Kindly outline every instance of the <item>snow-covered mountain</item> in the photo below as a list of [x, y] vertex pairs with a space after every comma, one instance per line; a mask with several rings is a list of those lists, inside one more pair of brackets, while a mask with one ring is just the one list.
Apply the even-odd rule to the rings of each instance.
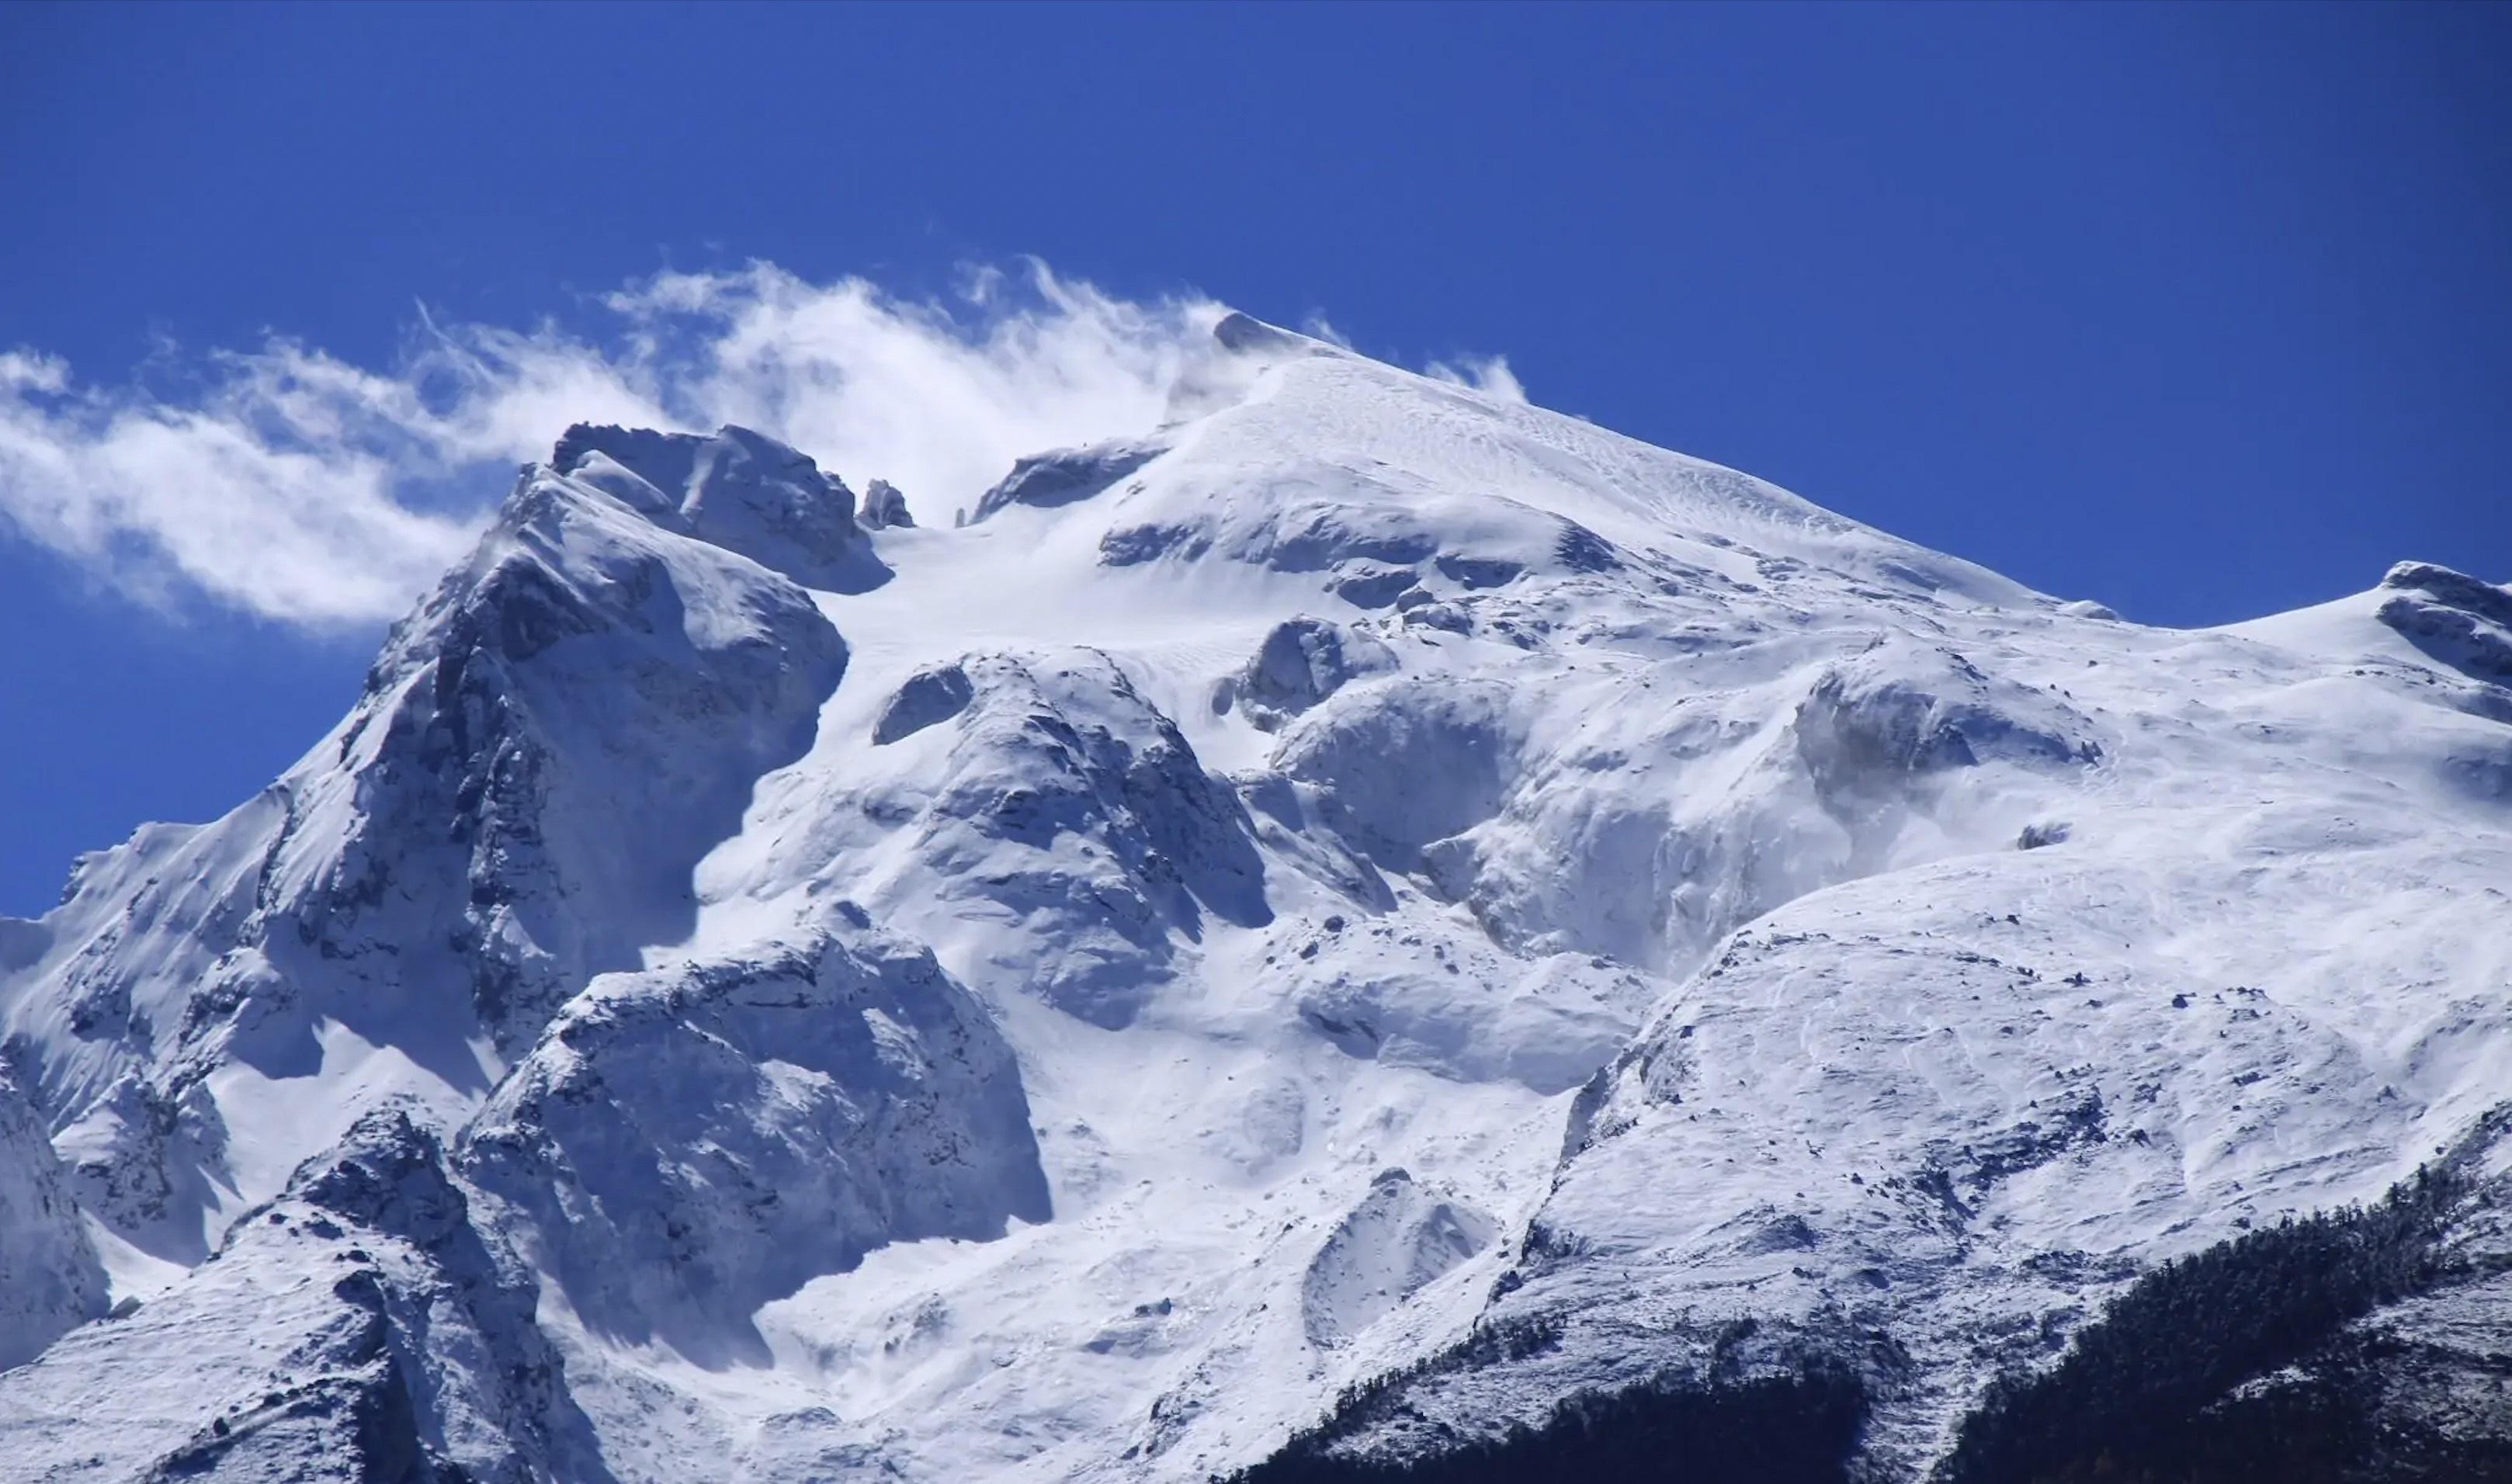
[[957, 522], [876, 481], [863, 501], [803, 454], [740, 428], [702, 438], [580, 425], [520, 480], [475, 555], [392, 634], [352, 714], [264, 793], [207, 827], [154, 826], [78, 863], [59, 908], [0, 935], [0, 1476], [33, 1480], [1116, 1480], [1626, 1477], [1916, 1480], [2222, 1475], [2512, 1478], [2512, 590], [2410, 563], [2363, 596], [2216, 632], [2144, 629], [1838, 518], [1757, 480], [1229, 316], [1151, 434], [1026, 458]]

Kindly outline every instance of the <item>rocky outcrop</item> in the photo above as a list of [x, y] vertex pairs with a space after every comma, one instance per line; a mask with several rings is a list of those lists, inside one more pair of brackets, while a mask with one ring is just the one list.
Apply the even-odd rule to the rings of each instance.
[[479, 1231], [464, 1192], [447, 1176], [438, 1138], [396, 1108], [364, 1115], [335, 1148], [300, 1168], [283, 1197], [241, 1221], [214, 1256], [167, 1294], [59, 1344], [37, 1363], [0, 1377], [0, 1427], [20, 1457], [74, 1452], [86, 1476], [132, 1480], [185, 1477], [508, 1484], [564, 1479], [605, 1484], [613, 1477], [569, 1389], [563, 1363], [536, 1326], [537, 1283]]
[[[842, 490], [797, 453], [734, 429], [713, 440], [576, 428], [548, 466], [526, 472], [469, 561], [391, 635], [356, 707], [334, 733], [261, 796], [208, 828], [155, 826], [82, 864], [60, 908], [30, 929], [1, 979], [6, 1022], [95, 1213], [147, 1252], [194, 1263], [216, 1242], [208, 1212], [234, 1201], [225, 1118], [206, 1077], [233, 1062], [272, 1078], [319, 1075], [328, 1026], [406, 1057], [417, 1078], [479, 1094], [488, 1080], [473, 1038], [518, 1057], [559, 1006], [597, 973], [637, 964], [643, 945], [685, 936], [695, 916], [692, 867], [738, 825], [758, 776], [803, 754], [845, 663], [845, 647], [802, 586], [708, 535], [813, 573], [859, 545]], [[340, 1132], [318, 1121], [262, 1161], [308, 1152]]]
[[878, 934], [846, 929], [754, 957], [603, 979], [571, 1004], [469, 1128], [460, 1152], [464, 1172], [517, 1211], [576, 1311], [602, 1334], [633, 1342], [659, 1340], [705, 1366], [766, 1361], [751, 1318], [759, 1308], [894, 1240], [1000, 1237], [1009, 1221], [1045, 1222], [1051, 1213], [1017, 1065], [989, 1015], [924, 953]]
[[2388, 593], [2376, 610], [2377, 617], [2432, 658], [2475, 680], [2500, 686], [2512, 686], [2512, 591], [2437, 565], [2414, 562], [2398, 564], [2386, 574], [2380, 587]]
[[1239, 705], [1249, 721], [1263, 731], [1276, 731], [1290, 719], [1315, 707], [1354, 678], [1395, 668], [1395, 658], [1380, 641], [1328, 621], [1301, 616], [1278, 625], [1269, 633], [1258, 651], [1236, 675], [1223, 681], [1214, 693], [1217, 710]]
[[[708, 437], [578, 423], [563, 435], [550, 459], [551, 470], [619, 500], [665, 528], [744, 556], [805, 586], [855, 593], [879, 584], [887, 574], [860, 538], [850, 490], [806, 455], [751, 430], [728, 426]], [[889, 496], [879, 508], [905, 513], [893, 488], [875, 482]]]
[[0, 1372], [33, 1358], [61, 1334], [104, 1314], [107, 1304], [106, 1278], [80, 1216], [67, 1174], [46, 1136], [46, 1129], [4, 1062], [0, 1064]]
[[875, 478], [869, 482], [863, 495], [857, 521], [866, 529], [912, 528], [915, 525], [902, 492], [883, 479]]
[[1105, 654], [1090, 650], [974, 654], [912, 676], [883, 706], [873, 741], [926, 750], [915, 782], [836, 794], [821, 806], [844, 841], [904, 839], [897, 866], [846, 884], [884, 924], [982, 941], [987, 964], [1009, 985], [1103, 1028], [1126, 1026], [1204, 936], [1208, 919], [1253, 927], [1273, 919], [1252, 823], [1234, 787], [1206, 770], [1182, 732]]
[[1005, 478], [980, 497], [971, 520], [979, 523], [1013, 505], [1049, 509], [1089, 499], [1120, 484], [1168, 449], [1164, 444], [1135, 441], [1117, 441], [1077, 449], [1055, 450], [1019, 459]]

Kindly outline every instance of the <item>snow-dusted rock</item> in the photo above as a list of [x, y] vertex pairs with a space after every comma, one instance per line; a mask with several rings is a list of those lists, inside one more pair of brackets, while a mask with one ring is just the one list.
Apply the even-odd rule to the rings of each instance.
[[[473, 958], [473, 997], [502, 1051], [519, 1052], [563, 1000], [595, 973], [637, 963], [640, 947], [685, 935], [694, 911], [687, 876], [703, 851], [737, 829], [751, 780], [807, 747], [817, 705], [843, 673], [845, 647], [802, 589], [726, 548], [670, 532], [572, 478], [530, 478], [471, 565], [398, 633], [369, 683], [373, 708], [353, 718], [334, 779], [352, 779], [363, 797], [340, 801], [360, 816], [342, 863], [305, 862], [324, 918], [334, 923], [374, 898], [412, 897], [420, 841], [437, 846], [465, 913], [455, 951]], [[748, 435], [711, 440], [622, 436], [612, 441], [661, 474], [691, 463], [680, 518], [770, 555], [819, 554], [826, 531], [853, 532], [842, 486], [820, 488], [816, 527], [794, 512], [816, 475], [806, 460]], [[408, 930], [344, 933], [326, 926], [335, 957], [355, 957], [367, 942], [392, 952]], [[582, 463], [603, 457], [586, 440], [610, 431], [576, 428], [560, 449]]]
[[1020, 459], [1006, 479], [981, 496], [971, 520], [980, 522], [1012, 505], [1049, 508], [1085, 500], [1106, 491], [1165, 451], [1165, 446], [1155, 442], [1117, 441], [1079, 449], [1055, 450]]
[[1322, 1347], [1340, 1345], [1426, 1286], [1489, 1246], [1497, 1231], [1488, 1214], [1421, 1187], [1403, 1169], [1389, 1169], [1374, 1179], [1369, 1194], [1338, 1225], [1305, 1273], [1302, 1298], [1303, 1317], [1309, 1339]]
[[64, 1171], [39, 1118], [5, 1065], [0, 1065], [0, 1371], [33, 1358], [62, 1333], [104, 1314], [107, 1306], [105, 1274], [83, 1225]]
[[1345, 703], [1317, 711], [1285, 735], [1274, 762], [1287, 776], [1315, 785], [1334, 800], [1337, 826], [1383, 869], [1402, 872], [1417, 869], [1425, 847], [1481, 823], [1501, 811], [1516, 768], [1522, 733], [1509, 686], [1498, 681], [1442, 678], [1403, 679], [1355, 692]]
[[1261, 730], [1278, 730], [1286, 719], [1313, 708], [1353, 679], [1395, 667], [1393, 652], [1374, 639], [1330, 622], [1303, 616], [1276, 625], [1239, 673], [1223, 681], [1215, 691], [1215, 706], [1244, 705], [1248, 720]]
[[[748, 429], [727, 426], [709, 438], [578, 423], [564, 434], [549, 462], [552, 470], [620, 500], [665, 527], [735, 553], [812, 588], [849, 592], [876, 585], [888, 574], [860, 540], [850, 491], [806, 455]], [[888, 495], [876, 508], [904, 515], [904, 504], [894, 488], [875, 481]]]
[[902, 492], [883, 479], [874, 478], [866, 486], [857, 519], [865, 529], [912, 528], [915, 525]]
[[[82, 859], [60, 908], [19, 935], [4, 1012], [90, 1210], [146, 1253], [195, 1262], [216, 1242], [214, 1216], [270, 1196], [291, 1164], [339, 1134], [365, 1098], [396, 1087], [445, 1104], [485, 1094], [500, 1055], [520, 1055], [551, 1013], [597, 972], [638, 964], [643, 945], [685, 936], [696, 915], [688, 875], [706, 849], [736, 831], [754, 777], [803, 753], [846, 651], [804, 589], [743, 556], [681, 532], [691, 515], [637, 504], [546, 466], [527, 473], [470, 560], [394, 632], [342, 725], [265, 793], [210, 827], [148, 826], [121, 847]], [[653, 437], [622, 450], [688, 453], [722, 478], [691, 477], [725, 527], [754, 538], [765, 527], [730, 516], [755, 489], [725, 473], [764, 462], [799, 480], [810, 472], [753, 441]], [[236, 1148], [237, 1119], [252, 1122], [251, 1149]]]
[[704, 1364], [767, 1358], [750, 1320], [759, 1308], [894, 1240], [1001, 1237], [1008, 1221], [1045, 1222], [1050, 1205], [1012, 1053], [984, 1010], [919, 950], [852, 931], [766, 949], [761, 957], [601, 978], [565, 1011], [469, 1126], [461, 1155], [466, 1175], [512, 1205], [577, 1313], [600, 1333], [638, 1343], [655, 1337]]
[[884, 707], [871, 733], [876, 745], [888, 745], [960, 715], [971, 701], [975, 692], [964, 666], [953, 664], [921, 671], [907, 679]]
[[2376, 616], [2427, 654], [2482, 683], [2512, 687], [2512, 591], [2429, 563], [2400, 563], [2384, 576], [2381, 589], [2392, 594], [2382, 601]]
[[562, 1363], [535, 1324], [536, 1282], [482, 1239], [463, 1192], [446, 1175], [439, 1140], [396, 1107], [364, 1114], [334, 1148], [299, 1169], [283, 1197], [239, 1221], [215, 1254], [161, 1297], [71, 1335], [33, 1365], [0, 1375], [0, 1424], [16, 1477], [68, 1480], [203, 1478], [263, 1481], [466, 1478], [511, 1484], [559, 1479], [608, 1482], [614, 1477], [569, 1391]]
[[884, 703], [871, 735], [893, 778], [870, 778], [812, 801], [795, 849], [769, 868], [777, 874], [819, 871], [823, 889], [848, 892], [883, 922], [939, 937], [976, 931], [990, 974], [1093, 1024], [1120, 1028], [1138, 1013], [1214, 920], [1250, 928], [1272, 918], [1247, 812], [1231, 786], [1207, 772], [1182, 732], [1102, 651], [1073, 649], [973, 654], [911, 676]]

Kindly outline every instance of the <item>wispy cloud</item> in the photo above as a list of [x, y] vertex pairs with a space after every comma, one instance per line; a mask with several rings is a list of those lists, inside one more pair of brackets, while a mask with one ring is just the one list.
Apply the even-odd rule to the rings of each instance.
[[76, 560], [137, 600], [170, 605], [196, 598], [308, 628], [358, 624], [397, 614], [467, 548], [505, 483], [492, 468], [543, 456], [566, 424], [586, 419], [695, 430], [736, 421], [796, 444], [855, 484], [885, 476], [929, 513], [969, 501], [1024, 452], [1152, 428], [1194, 338], [1220, 311], [1192, 297], [1133, 303], [1037, 269], [975, 275], [956, 301], [900, 301], [858, 278], [816, 285], [764, 263], [733, 274], [665, 274], [607, 297], [601, 335], [544, 326], [524, 330], [422, 320], [411, 353], [391, 371], [363, 369], [289, 339], [200, 359], [195, 388], [182, 398], [81, 383], [61, 361], [25, 350], [0, 353], [0, 526]]
[[[737, 422], [790, 442], [855, 485], [888, 478], [931, 523], [974, 499], [1025, 453], [1150, 430], [1161, 419], [1170, 391], [1222, 308], [1191, 294], [1145, 302], [1119, 298], [1034, 264], [1016, 273], [978, 271], [949, 299], [902, 300], [856, 277], [818, 285], [763, 262], [732, 273], [665, 273], [598, 299], [585, 326], [518, 329], [419, 317], [407, 353], [389, 370], [365, 369], [290, 338], [175, 361], [187, 388], [178, 394], [81, 381], [63, 362], [29, 350], [0, 352], [0, 529], [59, 551], [134, 599], [174, 609], [200, 600], [309, 629], [355, 626], [397, 615], [469, 547], [517, 464], [542, 456], [569, 422], [598, 421], [699, 431]], [[1525, 395], [1501, 357], [1431, 365], [1428, 373], [1512, 402]], [[1348, 345], [1319, 316], [1311, 332]]]
[[20, 353], [0, 357], [0, 516], [28, 538], [67, 554], [143, 602], [169, 602], [190, 590], [246, 610], [317, 626], [395, 612], [468, 545], [474, 519], [404, 504], [396, 485], [409, 474], [381, 439], [348, 435], [343, 425], [376, 394], [373, 380], [283, 342], [251, 357], [220, 359], [218, 384], [196, 406], [174, 406], [136, 394], [113, 395], [78, 388], [62, 362]]

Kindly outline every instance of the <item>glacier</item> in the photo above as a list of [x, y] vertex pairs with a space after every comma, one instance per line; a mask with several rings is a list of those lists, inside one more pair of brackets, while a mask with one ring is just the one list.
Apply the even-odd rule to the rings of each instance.
[[2512, 589], [2411, 561], [2358, 596], [2211, 631], [2145, 628], [1843, 519], [1748, 476], [1230, 314], [1185, 359], [1164, 422], [1023, 459], [949, 523], [878, 478], [864, 491], [769, 437], [575, 426], [520, 477], [474, 554], [390, 634], [352, 712], [266, 791], [207, 826], [154, 825], [77, 863], [59, 908], [0, 930], [0, 1477], [33, 1480], [681, 1481], [1655, 1478], [1940, 1481], [2086, 1477], [2118, 1464], [2161, 1476], [2512, 1479]]

